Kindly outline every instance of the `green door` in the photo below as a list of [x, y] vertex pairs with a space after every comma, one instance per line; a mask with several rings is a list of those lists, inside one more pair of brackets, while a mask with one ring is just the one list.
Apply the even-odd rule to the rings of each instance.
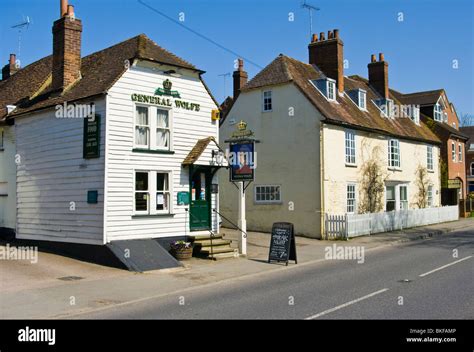
[[191, 197], [190, 208], [190, 231], [206, 230], [210, 229], [211, 208], [210, 181], [210, 173], [206, 171], [197, 170], [193, 172], [191, 177], [190, 192]]

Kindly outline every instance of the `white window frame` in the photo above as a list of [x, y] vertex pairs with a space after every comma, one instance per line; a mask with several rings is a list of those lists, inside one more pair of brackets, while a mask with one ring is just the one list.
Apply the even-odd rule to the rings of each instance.
[[[398, 188], [398, 198], [399, 196], [398, 204], [398, 210], [408, 210], [409, 208], [409, 201], [408, 188], [408, 184], [401, 184], [397, 186], [396, 189]], [[401, 195], [401, 189], [404, 188], [406, 189], [406, 200], [403, 200], [402, 202]], [[406, 203], [406, 208], [404, 209], [402, 208], [402, 204], [405, 203]]]
[[452, 142], [452, 149], [451, 147], [452, 155], [452, 161], [455, 162], [456, 162], [456, 147], [455, 142]]
[[[329, 101], [336, 101], [336, 81], [332, 79], [328, 78], [326, 80], [326, 96]], [[329, 94], [332, 92], [332, 95]]]
[[428, 145], [427, 148], [427, 170], [430, 171], [434, 171], [434, 160], [433, 151], [434, 149], [432, 145]]
[[[146, 216], [161, 215], [167, 215], [173, 213], [173, 199], [174, 201], [173, 192], [173, 172], [168, 170], [153, 170], [135, 169], [133, 175], [133, 215], [142, 215]], [[138, 193], [148, 193], [148, 211], [140, 211], [136, 210], [136, 205], [135, 194]], [[136, 173], [148, 173], [148, 191], [137, 191], [135, 187], [136, 187]], [[168, 209], [162, 210], [157, 210], [157, 196], [158, 192], [168, 194]], [[168, 189], [163, 192], [157, 189], [157, 174], [166, 174], [168, 178]]]
[[366, 91], [361, 89], [359, 89], [358, 94], [358, 105], [361, 110], [367, 110], [367, 98]]
[[[262, 111], [265, 112], [271, 112], [273, 109], [273, 95], [272, 90], [267, 90], [262, 92]], [[266, 108], [269, 106], [271, 108]], [[265, 95], [269, 95], [269, 97], [267, 96]]]
[[[397, 139], [389, 139], [388, 142], [388, 167], [391, 169], [400, 169], [401, 167], [401, 160], [400, 141]], [[392, 155], [392, 143], [395, 142], [396, 144], [397, 153]], [[398, 156], [397, 160], [392, 157], [396, 155]], [[397, 161], [397, 163], [394, 162]]]
[[[397, 184], [391, 183], [389, 183], [385, 185], [384, 196], [384, 211], [387, 211], [387, 188], [390, 187], [394, 187], [394, 191], [395, 199], [391, 201], [395, 201], [395, 206], [394, 210], [397, 211], [402, 210], [406, 210], [402, 208], [402, 202], [406, 202], [406, 209], [407, 211], [409, 208], [409, 201], [410, 197], [409, 190], [409, 183], [401, 183]], [[404, 201], [401, 200], [401, 188], [406, 188], [406, 200]]]
[[[254, 203], [257, 204], [282, 204], [282, 198], [281, 185], [275, 184], [258, 184], [254, 185]], [[271, 189], [271, 187], [273, 187], [278, 188], [279, 198], [280, 199], [270, 200], [258, 200], [257, 197], [257, 193], [263, 194], [266, 195], [267, 187]], [[264, 192], [257, 192], [259, 188], [265, 188]], [[271, 194], [271, 190], [270, 193], [268, 194]]]
[[[348, 183], [346, 186], [346, 213], [349, 214], [355, 214], [357, 211], [357, 187], [356, 183]], [[349, 198], [349, 193], [353, 194], [353, 198]], [[353, 207], [352, 211], [349, 210], [350, 207]], [[349, 204], [350, 201], [353, 201], [353, 204]], [[354, 190], [349, 190], [350, 186]]]
[[[345, 161], [346, 165], [356, 165], [356, 136], [354, 132], [355, 131], [347, 130], [345, 132], [345, 144], [344, 142], [345, 150]], [[349, 150], [349, 155], [348, 153]]]
[[458, 145], [458, 162], [462, 163], [463, 161], [463, 149], [461, 144], [459, 142]]
[[[155, 151], [173, 151], [173, 110], [169, 109], [159, 106], [140, 104], [135, 104], [134, 111], [133, 137], [134, 141], [134, 148]], [[137, 143], [136, 135], [137, 119], [137, 107], [148, 108], [148, 145], [141, 145]], [[158, 129], [163, 129], [162, 127], [158, 127], [157, 120], [157, 111], [159, 110], [168, 111], [168, 126], [167, 130], [169, 130], [169, 143], [168, 147], [158, 147], [157, 144], [156, 133]]]
[[441, 104], [437, 103], [434, 106], [433, 116], [434, 120], [439, 122], [443, 122], [444, 118], [443, 117], [443, 113]]
[[428, 185], [427, 192], [427, 204], [430, 208], [434, 206], [433, 188], [433, 185]]
[[420, 108], [415, 106], [415, 107], [412, 108], [412, 115], [411, 119], [418, 125], [420, 125]]

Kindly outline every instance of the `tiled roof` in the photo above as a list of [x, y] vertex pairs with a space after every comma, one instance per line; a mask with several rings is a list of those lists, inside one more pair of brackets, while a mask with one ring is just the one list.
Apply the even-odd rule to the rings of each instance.
[[208, 145], [212, 142], [216, 143], [214, 137], [209, 137], [202, 139], [198, 140], [196, 144], [187, 156], [182, 163], [184, 165], [191, 165], [195, 163], [206, 149]]
[[473, 143], [474, 143], [474, 126], [466, 126], [464, 127], [460, 127], [460, 132], [467, 136], [468, 136], [469, 140]]
[[[19, 106], [10, 116], [15, 116], [28, 112], [61, 104], [66, 101], [75, 101], [105, 93], [126, 70], [125, 65], [126, 60], [141, 59], [185, 68], [198, 71], [200, 73], [204, 72], [187, 62], [157, 45], [145, 35], [142, 34], [108, 48], [82, 58], [81, 73], [82, 77], [71, 87], [67, 89], [61, 94], [52, 90], [51, 85], [51, 76], [52, 56], [45, 58], [22, 69], [5, 81], [0, 82], [0, 107], [10, 104]], [[0, 112], [0, 119], [3, 117]]]
[[[380, 99], [378, 93], [372, 89], [367, 80], [358, 76], [345, 77], [345, 92], [355, 89], [364, 89], [367, 93], [367, 111], [360, 110], [346, 94], [337, 96], [337, 103], [328, 101], [314, 86], [310, 81], [325, 77], [316, 67], [281, 54], [243, 87], [243, 92], [262, 87], [290, 83], [294, 83], [315, 107], [323, 114], [326, 122], [350, 126], [402, 138], [440, 143], [440, 139], [423, 123], [418, 125], [408, 118], [387, 118], [381, 116], [381, 110], [370, 101]], [[398, 99], [392, 95], [395, 104], [399, 103]]]
[[429, 105], [435, 105], [444, 91], [442, 88], [437, 90], [427, 91], [411, 93], [407, 94], [401, 94], [396, 91], [395, 95], [399, 95], [398, 98], [403, 100], [407, 104], [413, 104], [422, 106]]

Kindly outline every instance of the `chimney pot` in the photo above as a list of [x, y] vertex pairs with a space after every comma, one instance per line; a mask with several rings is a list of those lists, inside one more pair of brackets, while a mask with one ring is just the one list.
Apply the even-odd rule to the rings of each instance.
[[376, 59], [376, 55], [374, 54], [372, 54], [371, 57], [371, 62], [373, 63], [377, 61]]
[[325, 39], [325, 33], [324, 32], [320, 32], [320, 41], [324, 41]]
[[384, 54], [383, 53], [379, 53], [379, 61], [382, 62], [384, 61]]
[[339, 39], [339, 29], [335, 29], [333, 30], [334, 36], [334, 38]]
[[317, 34], [313, 34], [312, 37], [311, 43], [312, 42], [313, 43], [318, 41], [318, 37]]
[[10, 66], [16, 66], [16, 54], [10, 54], [10, 58], [9, 62]]
[[328, 31], [328, 36], [327, 37], [328, 39], [332, 39], [333, 35], [331, 31]]
[[68, 5], [67, 10], [67, 16], [70, 17], [74, 17], [74, 6], [72, 5]]
[[60, 18], [61, 18], [67, 15], [68, 9], [68, 0], [60, 0]]

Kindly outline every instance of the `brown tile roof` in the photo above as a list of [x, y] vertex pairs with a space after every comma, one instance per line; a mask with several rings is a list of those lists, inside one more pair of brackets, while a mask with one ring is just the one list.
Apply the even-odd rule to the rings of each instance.
[[[377, 100], [381, 97], [371, 88], [366, 79], [358, 76], [345, 77], [345, 92], [355, 89], [364, 89], [367, 93], [367, 111], [360, 110], [347, 95], [337, 97], [337, 103], [329, 102], [314, 86], [310, 81], [325, 77], [316, 67], [281, 54], [250, 81], [245, 86], [242, 90], [243, 92], [262, 87], [281, 84], [293, 83], [324, 116], [326, 122], [345, 125], [355, 128], [363, 129], [402, 138], [440, 143], [440, 139], [422, 122], [419, 126], [407, 118], [390, 118], [382, 117], [380, 110], [370, 101]], [[400, 102], [392, 95], [395, 104]]]
[[462, 133], [468, 137], [470, 141], [474, 142], [474, 126], [466, 126], [464, 127], [460, 127], [460, 129], [461, 133]]
[[196, 144], [190, 152], [186, 157], [182, 163], [182, 165], [191, 165], [195, 163], [199, 158], [205, 150], [210, 143], [213, 142], [218, 146], [216, 142], [214, 137], [209, 137], [202, 139], [198, 140]]
[[219, 108], [220, 108], [221, 113], [220, 126], [224, 122], [234, 103], [234, 101], [233, 97], [228, 96], [220, 106]]
[[[422, 106], [431, 105], [435, 105], [444, 91], [443, 89], [437, 89], [439, 90], [425, 91], [406, 94], [402, 94], [396, 91], [395, 95], [398, 95], [398, 98], [402, 100], [407, 104], [413, 104]], [[394, 93], [393, 89], [391, 93]]]
[[[0, 82], [0, 107], [10, 104], [18, 105], [18, 109], [8, 116], [14, 117], [20, 114], [60, 104], [66, 101], [76, 101], [105, 93], [125, 71], [125, 61], [137, 59], [148, 60], [156, 62], [185, 68], [205, 73], [186, 61], [169, 52], [156, 44], [145, 35], [141, 34], [118, 44], [85, 57], [82, 60], [81, 72], [82, 78], [71, 87], [66, 90], [61, 94], [52, 90], [50, 82], [51, 70], [51, 56], [43, 59], [26, 67], [5, 81]], [[3, 89], [8, 86], [8, 90]]]

